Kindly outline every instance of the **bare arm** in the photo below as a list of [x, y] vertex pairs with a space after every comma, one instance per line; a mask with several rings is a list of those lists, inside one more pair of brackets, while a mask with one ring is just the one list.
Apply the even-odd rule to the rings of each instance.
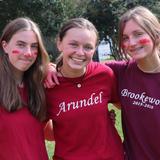
[[54, 141], [55, 139], [54, 138], [54, 134], [53, 127], [52, 120], [49, 120], [44, 126], [44, 131], [45, 139], [49, 141]]
[[52, 88], [56, 85], [59, 85], [59, 82], [57, 76], [56, 65], [52, 63], [49, 63], [47, 71], [47, 76], [45, 77], [44, 84], [45, 88]]

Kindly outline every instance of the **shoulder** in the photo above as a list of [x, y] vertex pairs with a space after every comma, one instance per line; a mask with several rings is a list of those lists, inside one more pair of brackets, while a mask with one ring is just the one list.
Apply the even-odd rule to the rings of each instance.
[[106, 61], [105, 64], [106, 65], [112, 68], [115, 67], [120, 67], [118, 68], [122, 67], [126, 67], [128, 65], [128, 61], [120, 61], [112, 60], [108, 60], [110, 61]]
[[88, 72], [92, 72], [97, 74], [108, 73], [108, 74], [113, 73], [112, 69], [106, 65], [98, 62], [93, 62], [89, 63], [89, 64], [87, 68]]
[[106, 60], [105, 65], [109, 67], [115, 72], [127, 70], [129, 68], [135, 65], [135, 61], [131, 60], [127, 61], [123, 60], [122, 61], [110, 60], [111, 61], [107, 61]]
[[88, 65], [87, 70], [86, 77], [89, 78], [91, 78], [95, 80], [100, 82], [101, 81], [106, 82], [104, 83], [108, 82], [113, 81], [114, 78], [115, 80], [115, 75], [112, 69], [104, 64], [102, 64], [98, 62], [92, 62]]

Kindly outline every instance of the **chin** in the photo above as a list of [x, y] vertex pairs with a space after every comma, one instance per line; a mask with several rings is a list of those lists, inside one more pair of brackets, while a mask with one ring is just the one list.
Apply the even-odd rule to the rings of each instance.
[[82, 70], [84, 68], [82, 67], [70, 67], [74, 70]]
[[82, 69], [84, 66], [84, 64], [70, 64], [69, 66], [73, 69]]
[[30, 67], [26, 67], [28, 68], [24, 68], [18, 69], [23, 72], [27, 71]]
[[142, 60], [146, 57], [142, 56], [136, 56], [132, 57], [134, 60], [139, 61], [137, 60]]

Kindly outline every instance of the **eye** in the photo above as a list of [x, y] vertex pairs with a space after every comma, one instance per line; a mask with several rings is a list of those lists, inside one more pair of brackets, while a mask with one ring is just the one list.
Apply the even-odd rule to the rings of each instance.
[[127, 36], [123, 36], [122, 39], [123, 42], [127, 42], [129, 39], [129, 37]]
[[140, 37], [144, 35], [146, 33], [142, 32], [138, 31], [139, 32], [135, 32], [134, 35], [136, 37]]
[[90, 51], [94, 49], [91, 45], [87, 45], [85, 46], [84, 47], [85, 52], [86, 51]]
[[17, 43], [17, 46], [20, 48], [24, 48], [25, 46], [25, 44], [23, 43]]
[[38, 45], [37, 44], [33, 44], [32, 43], [31, 48], [37, 50], [38, 49]]
[[78, 46], [78, 44], [76, 43], [69, 43], [69, 45], [73, 48], [77, 48]]

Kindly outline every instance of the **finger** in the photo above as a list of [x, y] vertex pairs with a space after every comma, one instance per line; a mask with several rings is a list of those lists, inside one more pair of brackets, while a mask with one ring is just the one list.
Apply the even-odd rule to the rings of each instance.
[[58, 79], [57, 74], [53, 74], [53, 78], [56, 84], [59, 85], [60, 84]]
[[52, 88], [56, 86], [56, 84], [54, 83], [51, 84], [51, 83], [47, 81], [45, 84], [46, 84], [46, 88]]
[[51, 71], [49, 72], [48, 73], [46, 79], [51, 86], [55, 86], [55, 84], [59, 85], [60, 84], [57, 77], [57, 74]]

